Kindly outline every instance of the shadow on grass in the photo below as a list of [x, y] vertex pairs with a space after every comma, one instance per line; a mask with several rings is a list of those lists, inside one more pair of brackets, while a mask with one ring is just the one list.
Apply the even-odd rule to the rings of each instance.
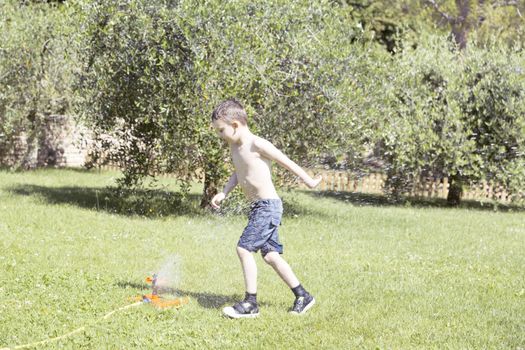
[[79, 187], [75, 186], [57, 187], [50, 187], [34, 185], [23, 185], [14, 187], [7, 189], [12, 193], [21, 196], [32, 196], [44, 199], [47, 203], [54, 204], [66, 204], [75, 205], [82, 208], [128, 216], [141, 216], [154, 218], [175, 215], [205, 215], [206, 211], [200, 208], [200, 196], [196, 194], [190, 194], [184, 199], [180, 193], [170, 191], [154, 190], [141, 190], [123, 191], [113, 188]]
[[[216, 214], [230, 216], [247, 216], [249, 211], [249, 204], [245, 203], [241, 204], [234, 201], [226, 201], [222, 209], [217, 212], [200, 208], [201, 195], [197, 194], [190, 194], [184, 198], [177, 192], [161, 190], [135, 190], [123, 191], [116, 188], [70, 186], [60, 187], [53, 187], [34, 185], [21, 185], [6, 189], [15, 195], [41, 198], [50, 204], [64, 204], [75, 205], [82, 208], [127, 216], [138, 216], [154, 218], [183, 215], [200, 216]], [[302, 205], [297, 201], [284, 199], [284, 216], [289, 217], [303, 215], [321, 215]]]
[[[165, 288], [160, 291], [160, 293], [166, 293], [179, 296], [187, 296], [195, 300], [203, 307], [209, 309], [217, 309], [226, 305], [234, 303], [240, 300], [241, 296], [236, 294], [230, 295], [223, 295], [204, 292], [194, 292], [185, 290], [169, 288]], [[151, 286], [146, 284], [141, 283], [125, 282], [118, 282], [117, 285], [122, 288], [132, 288], [137, 289], [148, 290], [148, 294], [151, 290]]]
[[[33, 174], [44, 173], [72, 172], [82, 174], [95, 174], [107, 172], [107, 170], [97, 169], [89, 169], [82, 167], [73, 167], [67, 166], [63, 167], [45, 166], [41, 167], [29, 168], [28, 169], [19, 167], [18, 168], [5, 165], [0, 165], [0, 171], [8, 173]], [[119, 172], [116, 169], [115, 172]]]
[[483, 202], [471, 200], [463, 200], [459, 206], [451, 206], [445, 199], [439, 198], [424, 198], [406, 197], [399, 200], [395, 200], [385, 195], [377, 194], [370, 194], [366, 193], [323, 191], [316, 192], [310, 191], [300, 191], [314, 197], [332, 198], [347, 203], [360, 206], [395, 207], [439, 208], [453, 208], [474, 210], [510, 212], [514, 211], [519, 212], [525, 212], [525, 207], [518, 205], [493, 202]]

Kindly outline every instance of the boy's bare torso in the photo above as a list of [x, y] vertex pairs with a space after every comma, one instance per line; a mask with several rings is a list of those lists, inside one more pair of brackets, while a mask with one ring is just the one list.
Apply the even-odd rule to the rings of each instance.
[[274, 199], [279, 198], [272, 181], [271, 166], [271, 160], [262, 156], [257, 145], [264, 140], [254, 135], [240, 144], [231, 144], [231, 154], [237, 177], [238, 184], [242, 189], [248, 200], [253, 201], [264, 199]]

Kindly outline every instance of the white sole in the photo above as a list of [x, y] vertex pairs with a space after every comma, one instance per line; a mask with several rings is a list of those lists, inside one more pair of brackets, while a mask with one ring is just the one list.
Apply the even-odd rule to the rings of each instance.
[[293, 311], [289, 312], [295, 315], [301, 315], [307, 312], [315, 303], [315, 298], [313, 298], [311, 302], [305, 307], [301, 313], [298, 313]]
[[241, 314], [237, 313], [233, 307], [224, 307], [222, 311], [225, 316], [236, 319], [243, 318], [255, 318], [259, 316], [259, 313], [251, 314]]

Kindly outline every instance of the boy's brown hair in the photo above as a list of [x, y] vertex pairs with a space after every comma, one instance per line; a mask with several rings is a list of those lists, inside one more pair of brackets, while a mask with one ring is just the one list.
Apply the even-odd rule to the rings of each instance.
[[233, 99], [228, 99], [219, 104], [214, 110], [212, 114], [212, 121], [221, 120], [225, 121], [230, 123], [234, 121], [239, 121], [242, 125], [247, 125], [247, 116], [246, 112], [241, 104], [237, 100]]

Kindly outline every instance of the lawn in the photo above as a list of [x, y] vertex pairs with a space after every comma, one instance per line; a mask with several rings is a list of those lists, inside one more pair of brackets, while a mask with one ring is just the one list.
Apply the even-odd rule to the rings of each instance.
[[[221, 308], [234, 302], [243, 295], [243, 278], [234, 247], [247, 219], [241, 215], [214, 215], [202, 212], [193, 204], [180, 211], [154, 213], [159, 204], [150, 207], [148, 216], [129, 215], [107, 193], [104, 187], [113, 184], [116, 173], [67, 170], [43, 170], [25, 173], [0, 172], [0, 348], [27, 344], [59, 336], [83, 327], [82, 331], [36, 348], [181, 349], [193, 348], [342, 349], [352, 348], [379, 349], [525, 349], [525, 210], [494, 210], [489, 205], [453, 209], [426, 205], [389, 205], [384, 201], [351, 194], [331, 195], [297, 191], [282, 191], [287, 213], [280, 231], [287, 259], [306, 288], [316, 296], [317, 303], [308, 314], [298, 317], [287, 313], [294, 296], [258, 255], [260, 318], [253, 320], [230, 320], [221, 316]], [[121, 310], [104, 319], [109, 312], [131, 303], [130, 298], [148, 292], [144, 277], [161, 269], [171, 258], [176, 262], [177, 294], [190, 297], [190, 303], [180, 309], [158, 310], [148, 304]], [[167, 190], [176, 190], [172, 179], [161, 179]], [[191, 200], [198, 201], [199, 186], [195, 186]]]

